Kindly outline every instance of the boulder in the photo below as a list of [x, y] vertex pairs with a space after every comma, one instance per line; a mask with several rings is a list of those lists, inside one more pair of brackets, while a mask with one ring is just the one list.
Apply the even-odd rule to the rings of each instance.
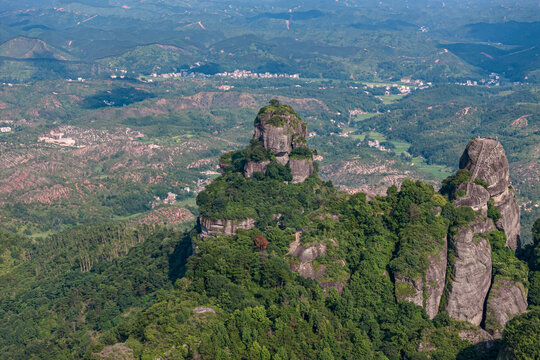
[[506, 324], [511, 318], [524, 312], [527, 308], [527, 292], [522, 283], [501, 277], [496, 275], [488, 297], [485, 325], [486, 329], [495, 339], [502, 338], [502, 332]]
[[454, 251], [453, 266], [451, 270], [453, 275], [450, 281], [446, 310], [451, 318], [467, 321], [478, 326], [482, 321], [484, 304], [491, 282], [492, 270], [491, 247], [488, 241], [479, 235], [495, 230], [493, 223], [490, 219], [479, 220], [471, 224], [458, 228], [456, 233], [451, 240]]
[[284, 165], [288, 162], [278, 159], [291, 152], [294, 147], [305, 146], [305, 139], [307, 135], [307, 126], [289, 106], [279, 104], [278, 107], [274, 106], [269, 106], [262, 108], [256, 119], [254, 137], [255, 140], [261, 141], [266, 149], [272, 150], [278, 161]]
[[458, 191], [462, 189], [466, 191], [466, 195], [455, 200], [454, 203], [455, 207], [462, 206], [467, 206], [471, 207], [474, 211], [482, 211], [482, 213], [487, 214], [487, 205], [490, 198], [489, 192], [483, 187], [472, 182], [467, 182], [469, 183], [462, 184], [458, 187]]
[[278, 127], [266, 124], [262, 120], [255, 128], [254, 139], [257, 139], [263, 142], [265, 148], [273, 151], [276, 157], [276, 158], [280, 157], [284, 154], [289, 154], [292, 150], [292, 132], [290, 132], [288, 127]]
[[250, 161], [247, 162], [244, 167], [244, 175], [247, 179], [252, 177], [254, 172], [260, 172], [264, 174], [266, 170], [266, 166], [271, 162], [267, 160], [267, 161], [258, 162]]
[[250, 218], [248, 219], [233, 220], [223, 219], [211, 219], [200, 216], [199, 219], [199, 223], [201, 231], [200, 233], [200, 237], [203, 238], [210, 236], [215, 236], [220, 234], [229, 235], [234, 235], [238, 229], [242, 229], [249, 230], [255, 228], [255, 220]]
[[306, 180], [310, 176], [312, 175], [314, 169], [313, 166], [313, 159], [297, 159], [291, 158], [289, 163], [290, 163], [291, 172], [292, 176], [292, 183], [300, 183]]

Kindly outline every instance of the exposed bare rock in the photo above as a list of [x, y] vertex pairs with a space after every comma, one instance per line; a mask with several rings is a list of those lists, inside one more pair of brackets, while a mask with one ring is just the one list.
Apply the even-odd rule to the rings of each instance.
[[490, 198], [489, 192], [483, 187], [472, 182], [467, 182], [469, 183], [459, 185], [458, 191], [462, 189], [466, 191], [466, 195], [462, 197], [456, 199], [454, 203], [456, 207], [461, 206], [468, 206], [472, 208], [476, 211], [481, 211], [485, 214], [487, 214], [487, 205]]
[[322, 267], [316, 271], [311, 262], [321, 255], [326, 253], [327, 249], [327, 246], [323, 244], [314, 244], [308, 247], [304, 247], [300, 244], [301, 238], [301, 232], [297, 232], [295, 241], [289, 245], [289, 254], [299, 259], [299, 264], [294, 263], [290, 265], [292, 271], [298, 271], [302, 277], [315, 279], [323, 275], [326, 268]]
[[425, 309], [429, 317], [432, 319], [437, 315], [442, 295], [444, 291], [446, 278], [447, 256], [447, 236], [444, 239], [444, 247], [442, 247], [438, 254], [432, 255], [428, 258], [429, 262], [429, 266], [426, 272], [425, 278], [426, 280], [425, 289], [427, 296], [425, 303]]
[[504, 192], [510, 184], [509, 175], [509, 167], [503, 146], [497, 140], [486, 138], [474, 138], [467, 146], [460, 159], [459, 169], [467, 169], [471, 171], [473, 181], [477, 178], [484, 180], [489, 184], [488, 189], [491, 196], [495, 196]]
[[496, 225], [499, 230], [504, 231], [507, 237], [507, 246], [515, 251], [520, 244], [520, 210], [514, 195], [514, 193], [506, 189], [503, 193], [493, 198], [495, 205], [498, 209], [502, 217], [497, 221]]
[[221, 234], [230, 235], [234, 235], [238, 229], [242, 229], [249, 230], [255, 227], [255, 219], [228, 220], [220, 219], [214, 220], [206, 218], [201, 216], [199, 218], [199, 222], [201, 230], [200, 236], [203, 238], [210, 236], [215, 236]]
[[492, 268], [491, 253], [491, 247], [488, 241], [478, 235], [496, 230], [490, 218], [485, 220], [479, 220], [472, 224], [460, 227], [451, 241], [455, 252], [452, 271], [453, 275], [450, 281], [450, 285], [446, 310], [452, 318], [468, 321], [475, 325], [480, 325], [482, 320], [484, 303], [491, 283]]
[[262, 142], [265, 148], [273, 151], [277, 161], [283, 165], [287, 163], [289, 155], [293, 148], [298, 147], [305, 146], [305, 139], [307, 135], [307, 129], [306, 125], [291, 108], [285, 108], [285, 105], [279, 105], [279, 108], [271, 106], [263, 107], [257, 117], [255, 126], [254, 139]]
[[283, 156], [290, 153], [292, 150], [292, 132], [289, 131], [288, 127], [277, 127], [269, 124], [265, 124], [264, 121], [260, 121], [255, 128], [254, 139], [257, 139], [263, 142], [265, 148], [272, 150], [276, 156], [276, 160]]
[[489, 349], [492, 349], [495, 344], [493, 337], [486, 331], [480, 328], [464, 330], [459, 331], [458, 336], [463, 340], [465, 340], [474, 345], [475, 353], [478, 358], [486, 358], [486, 355], [491, 354]]
[[117, 344], [105, 346], [101, 352], [97, 356], [98, 359], [107, 360], [130, 360], [135, 359], [132, 349], [125, 343], [115, 343]]
[[[280, 104], [271, 100], [271, 105], [263, 107], [260, 111], [255, 122], [255, 129], [253, 139], [261, 142], [265, 148], [272, 151], [275, 157], [276, 161], [282, 165], [286, 165], [290, 160], [289, 156], [293, 149], [306, 146], [307, 126], [298, 116], [290, 106]], [[298, 173], [297, 179], [302, 179], [304, 171], [310, 167], [296, 165]], [[304, 178], [298, 182], [304, 181]], [[291, 160], [291, 167], [293, 166]]]
[[447, 256], [447, 239], [445, 236], [444, 245], [437, 253], [428, 257], [429, 264], [425, 274], [417, 279], [412, 280], [400, 275], [395, 274], [395, 293], [398, 301], [408, 301], [425, 308], [431, 320], [437, 315], [441, 298], [444, 290], [446, 276]]
[[395, 289], [396, 297], [398, 301], [408, 301], [422, 307], [423, 305], [423, 279], [412, 280], [399, 276], [395, 276]]
[[215, 315], [216, 311], [213, 308], [209, 307], [195, 307], [193, 310], [194, 313], [197, 314], [210, 313], [214, 313]]
[[486, 330], [495, 338], [501, 338], [505, 325], [511, 318], [524, 312], [527, 308], [527, 292], [522, 283], [506, 279], [500, 276], [496, 276], [489, 294], [486, 311]]
[[269, 161], [264, 161], [260, 162], [248, 161], [245, 166], [244, 169], [244, 175], [247, 179], [252, 177], [254, 172], [260, 172], [264, 174], [266, 170], [266, 166], [271, 162]]
[[306, 180], [313, 172], [313, 159], [294, 159], [290, 158], [290, 165], [292, 176], [293, 176], [292, 183], [300, 183]]
[[493, 343], [493, 339], [491, 335], [489, 333], [482, 329], [472, 329], [468, 330], [461, 330], [458, 334], [461, 339], [469, 341], [472, 344], [477, 344], [485, 342], [489, 342]]
[[[325, 274], [327, 267], [322, 265], [318, 266], [317, 268], [313, 266], [313, 261], [327, 252], [327, 245], [319, 243], [305, 247], [301, 245], [301, 231], [296, 232], [296, 239], [289, 246], [289, 250], [288, 255], [292, 256], [294, 261], [290, 263], [291, 271], [299, 273], [302, 277], [314, 279], [325, 289], [333, 287], [340, 293], [344, 290], [345, 284], [337, 281], [321, 281], [321, 277]], [[345, 266], [345, 262], [343, 261], [337, 261], [341, 266]]]
[[471, 180], [466, 184], [461, 184], [467, 188], [467, 195], [463, 198], [457, 199], [455, 204], [459, 206], [464, 205], [473, 207], [476, 210], [486, 210], [488, 198], [484, 205], [486, 194], [473, 182], [477, 179], [487, 183], [487, 191], [490, 197], [494, 200], [495, 204], [502, 216], [496, 225], [499, 229], [504, 231], [507, 237], [507, 246], [514, 250], [519, 246], [520, 240], [520, 225], [519, 221], [520, 215], [519, 207], [516, 200], [513, 192], [509, 190], [511, 187], [511, 183], [509, 179], [509, 167], [505, 152], [502, 146], [497, 140], [486, 138], [475, 138], [467, 146], [460, 160], [460, 169], [468, 169], [471, 173]]

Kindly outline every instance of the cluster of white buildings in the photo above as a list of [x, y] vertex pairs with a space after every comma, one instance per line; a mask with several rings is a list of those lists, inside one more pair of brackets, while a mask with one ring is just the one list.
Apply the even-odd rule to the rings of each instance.
[[237, 70], [230, 72], [217, 73], [215, 76], [223, 77], [227, 77], [235, 79], [250, 78], [262, 78], [266, 79], [271, 78], [286, 78], [299, 79], [301, 75], [297, 74], [289, 74], [285, 73], [281, 74], [265, 72], [266, 73], [255, 73], [248, 70]]
[[482, 79], [478, 81], [474, 80], [467, 80], [463, 82], [459, 82], [455, 84], [465, 86], [500, 86], [500, 77], [497, 73], [492, 73], [489, 75], [489, 79]]
[[[167, 73], [160, 74], [152, 73], [149, 77], [156, 78], [169, 79], [173, 78], [196, 77], [222, 77], [234, 79], [258, 78], [262, 79], [283, 78], [299, 79], [301, 75], [297, 74], [293, 74], [281, 73], [281, 74], [265, 72], [266, 73], [259, 73], [253, 72], [249, 70], [241, 70], [237, 69], [232, 72], [227, 72], [217, 73], [214, 75], [208, 75], [200, 73], [194, 72], [189, 72], [184, 70], [179, 72]], [[152, 78], [147, 81], [151, 82]]]

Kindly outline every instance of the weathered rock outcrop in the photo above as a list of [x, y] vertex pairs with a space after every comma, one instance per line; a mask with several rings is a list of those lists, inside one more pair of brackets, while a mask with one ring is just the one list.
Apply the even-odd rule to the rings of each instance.
[[[474, 138], [467, 146], [460, 160], [459, 169], [468, 169], [471, 173], [471, 180], [466, 184], [462, 184], [460, 189], [465, 188], [467, 192], [464, 198], [456, 199], [456, 205], [460, 206], [464, 205], [473, 207], [476, 210], [487, 210], [487, 202], [492, 198], [502, 217], [497, 223], [497, 228], [505, 232], [507, 239], [507, 246], [514, 250], [519, 246], [520, 238], [519, 208], [514, 195], [511, 189], [511, 183], [509, 179], [509, 167], [505, 152], [502, 146], [497, 140], [486, 138]], [[486, 193], [480, 189], [481, 185], [474, 182], [483, 182], [490, 197], [486, 198]]]
[[201, 231], [200, 235], [202, 238], [210, 236], [215, 236], [221, 234], [229, 235], [233, 235], [238, 229], [242, 229], [249, 230], [255, 227], [255, 219], [229, 220], [225, 220], [221, 219], [215, 220], [210, 219], [200, 216], [199, 219], [199, 223]]
[[[453, 258], [451, 271], [452, 276], [449, 282], [446, 310], [452, 318], [465, 320], [477, 325], [481, 325], [495, 338], [500, 338], [506, 322], [513, 316], [524, 312], [527, 307], [527, 293], [522, 283], [501, 277], [499, 273], [492, 269], [491, 248], [487, 234], [497, 229], [505, 232], [507, 239], [505, 245], [514, 250], [519, 246], [520, 233], [519, 210], [509, 178], [509, 166], [502, 144], [493, 139], [475, 138], [468, 144], [460, 160], [460, 168], [470, 171], [470, 179], [459, 185], [453, 194], [456, 198], [454, 202], [455, 207], [468, 206], [480, 214], [472, 224], [456, 229], [452, 241]], [[501, 244], [494, 248], [494, 257], [498, 254]]]
[[261, 141], [266, 149], [272, 150], [278, 162], [284, 165], [288, 162], [288, 156], [291, 152], [293, 148], [305, 146], [305, 139], [307, 135], [307, 126], [289, 106], [279, 104], [275, 104], [262, 108], [257, 117], [255, 127], [254, 139]]
[[319, 256], [326, 253], [327, 249], [327, 246], [323, 244], [314, 244], [304, 248], [301, 244], [301, 232], [297, 232], [296, 235], [295, 241], [290, 244], [288, 254], [298, 259], [300, 263], [290, 263], [291, 271], [298, 271], [302, 277], [315, 279], [323, 274], [325, 270], [325, 267], [315, 270], [312, 263]]
[[496, 222], [496, 225], [499, 230], [504, 231], [507, 237], [507, 246], [514, 250], [516, 250], [520, 244], [520, 210], [515, 197], [514, 193], [507, 188], [502, 194], [493, 197], [494, 202], [501, 215], [501, 219]]
[[426, 279], [425, 290], [427, 296], [424, 307], [429, 317], [432, 319], [437, 315], [442, 295], [444, 291], [446, 278], [447, 258], [447, 238], [445, 237], [444, 242], [444, 246], [438, 254], [429, 256], [429, 266], [426, 272], [425, 279]]
[[[301, 245], [301, 236], [302, 232], [298, 231], [296, 234], [296, 240], [289, 244], [289, 250], [288, 255], [291, 255], [290, 267], [291, 271], [299, 273], [301, 277], [314, 279], [325, 289], [333, 287], [339, 292], [343, 292], [345, 286], [344, 282], [328, 279], [325, 281], [322, 279], [328, 269], [327, 265], [315, 264], [314, 266], [314, 261], [321, 255], [326, 254], [328, 247], [326, 244], [320, 243], [313, 244], [306, 247]], [[340, 267], [345, 267], [345, 260], [338, 260], [328, 266], [336, 265]], [[333, 246], [337, 246], [336, 242], [332, 241]]]
[[313, 159], [297, 159], [291, 158], [289, 163], [291, 169], [291, 173], [293, 177], [292, 179], [292, 183], [300, 183], [306, 180], [313, 172]]
[[473, 224], [464, 226], [458, 229], [451, 241], [454, 252], [454, 257], [451, 271], [453, 275], [449, 282], [448, 299], [446, 310], [451, 318], [468, 321], [475, 325], [482, 323], [484, 303], [491, 284], [492, 267], [491, 252], [491, 247], [488, 241], [479, 235], [496, 230], [491, 219], [476, 220]]
[[424, 287], [423, 282], [423, 278], [413, 280], [400, 276], [395, 276], [395, 289], [396, 297], [398, 301], [408, 301], [413, 303], [416, 305], [423, 307], [423, 293]]
[[487, 304], [485, 326], [487, 331], [495, 338], [501, 338], [506, 323], [514, 316], [523, 313], [527, 308], [527, 292], [522, 283], [506, 279], [500, 276], [495, 276], [492, 287], [489, 294]]
[[432, 319], [437, 315], [442, 295], [444, 291], [446, 277], [447, 257], [447, 239], [445, 236], [444, 241], [444, 246], [440, 248], [437, 254], [431, 255], [428, 258], [429, 265], [424, 276], [414, 280], [409, 279], [403, 276], [395, 274], [395, 290], [397, 301], [408, 301], [425, 308], [428, 315]]
[[264, 174], [266, 169], [266, 167], [270, 162], [271, 161], [266, 161], [258, 162], [248, 161], [245, 166], [244, 169], [244, 175], [247, 179], [252, 177], [254, 172], [260, 172]]
[[[272, 101], [270, 105], [262, 108], [259, 113], [256, 119], [253, 140], [262, 143], [265, 149], [270, 150], [279, 164], [284, 165], [289, 164], [293, 178], [292, 182], [297, 183], [302, 182], [313, 173], [313, 159], [310, 153], [302, 158], [291, 158], [291, 154], [294, 149], [302, 148], [306, 147], [307, 126], [289, 106], [280, 104]], [[244, 174], [249, 178], [247, 170]]]
[[456, 199], [454, 203], [456, 207], [461, 206], [467, 206], [471, 207], [474, 211], [481, 211], [485, 215], [487, 215], [488, 204], [490, 197], [488, 190], [483, 187], [472, 182], [467, 182], [469, 183], [462, 184], [458, 187], [458, 191], [462, 190], [466, 190], [466, 195], [462, 197]]

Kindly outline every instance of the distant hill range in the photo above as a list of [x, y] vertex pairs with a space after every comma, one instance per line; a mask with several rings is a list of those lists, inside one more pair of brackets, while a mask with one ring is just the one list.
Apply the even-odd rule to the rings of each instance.
[[78, 60], [67, 52], [51, 45], [40, 39], [19, 36], [5, 42], [0, 47], [0, 56], [18, 59], [52, 59], [66, 61]]

